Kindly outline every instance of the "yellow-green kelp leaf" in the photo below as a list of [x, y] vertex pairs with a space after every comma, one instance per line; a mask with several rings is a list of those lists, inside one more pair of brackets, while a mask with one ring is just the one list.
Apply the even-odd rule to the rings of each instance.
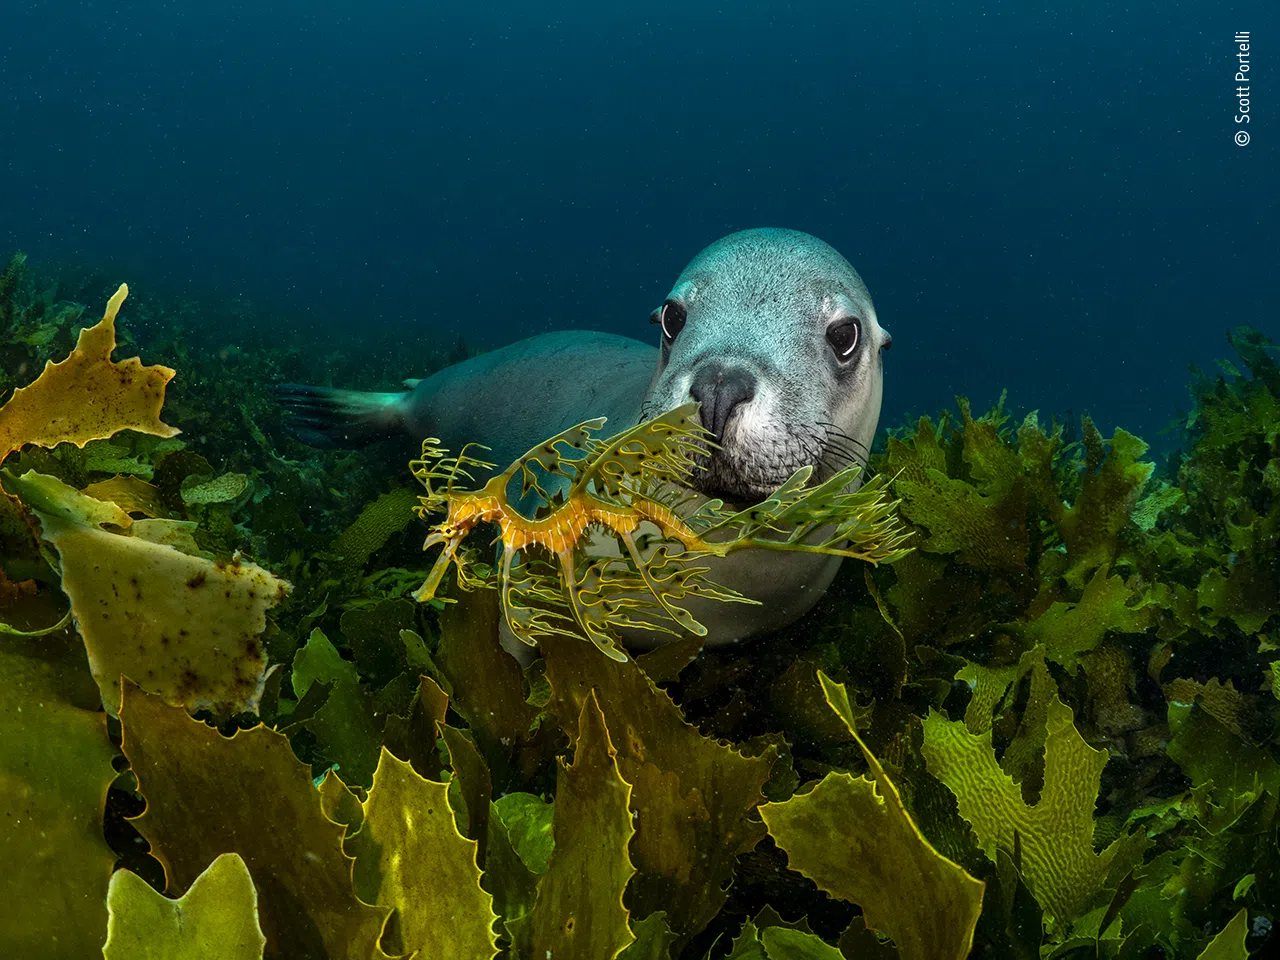
[[676, 938], [666, 921], [665, 911], [659, 911], [641, 920], [631, 922], [631, 929], [636, 939], [618, 955], [618, 960], [670, 960], [670, 948]]
[[[846, 955], [811, 932], [786, 926], [766, 926], [760, 929], [750, 920], [746, 920], [726, 960], [846, 960]], [[854, 955], [848, 960], [861, 960], [860, 956]]]
[[1079, 494], [1071, 507], [1062, 509], [1055, 521], [1067, 548], [1069, 563], [1065, 578], [1073, 587], [1083, 587], [1087, 575], [1096, 569], [1108, 567], [1115, 558], [1118, 548], [1118, 534], [1130, 520], [1141, 493], [1155, 468], [1155, 464], [1138, 460], [1149, 448], [1145, 442], [1118, 427], [1109, 441], [1104, 441], [1091, 419], [1085, 416], [1082, 423], [1083, 444], [1086, 454], [1085, 472]]
[[1167, 712], [1170, 735], [1166, 752], [1195, 787], [1209, 791], [1213, 801], [1198, 819], [1211, 833], [1217, 833], [1233, 823], [1265, 793], [1280, 797], [1280, 767], [1266, 748], [1255, 745], [1234, 733], [1199, 705], [1171, 702]]
[[[6, 485], [32, 508], [41, 521], [43, 537], [57, 548], [62, 566], [62, 587], [69, 599], [107, 710], [115, 716], [120, 704], [120, 676], [125, 676], [174, 705], [230, 711], [256, 711], [268, 663], [261, 639], [268, 610], [286, 596], [290, 585], [255, 564], [238, 559], [219, 564], [135, 534], [136, 523], [118, 505], [90, 498], [52, 477], [29, 471], [17, 479], [6, 474]], [[124, 530], [118, 533], [101, 528], [104, 522]], [[147, 521], [149, 534], [162, 521]]]
[[1024, 802], [1020, 786], [997, 764], [990, 730], [975, 735], [969, 732], [962, 721], [949, 721], [933, 710], [924, 722], [923, 752], [929, 771], [946, 785], [957, 798], [960, 815], [971, 823], [984, 854], [995, 863], [998, 849], [1015, 858], [1025, 882], [1050, 919], [1065, 925], [1083, 913], [1108, 882], [1109, 871], [1124, 872], [1136, 862], [1148, 841], [1140, 834], [1119, 837], [1100, 854], [1093, 850], [1094, 812], [1106, 753], [1088, 747], [1074, 726], [1072, 711], [1054, 694], [1048, 705], [1044, 749], [1044, 780], [1039, 801], [1032, 807]]
[[546, 873], [539, 884], [537, 899], [529, 918], [533, 956], [547, 956], [569, 960], [611, 960], [636, 939], [628, 925], [629, 912], [623, 904], [623, 893], [635, 870], [628, 855], [628, 845], [634, 832], [629, 807], [631, 788], [618, 773], [615, 751], [594, 692], [583, 701], [572, 766], [559, 761], [556, 796], [555, 847]]
[[361, 889], [376, 890], [378, 904], [396, 909], [395, 919], [388, 925], [389, 935], [399, 941], [387, 944], [398, 954], [420, 951], [423, 957], [453, 957], [484, 960], [497, 954], [491, 895], [480, 887], [480, 871], [476, 862], [477, 843], [459, 834], [448, 798], [448, 784], [423, 779], [407, 764], [383, 749], [364, 808], [364, 827], [348, 844], [356, 855], [357, 884]]
[[342, 569], [352, 574], [362, 571], [372, 554], [382, 548], [391, 537], [405, 528], [414, 520], [414, 508], [419, 503], [416, 492], [407, 488], [397, 488], [380, 496], [365, 507], [355, 521], [333, 540], [328, 552], [338, 558]]
[[904, 960], [961, 960], [968, 955], [982, 904], [984, 885], [934, 849], [922, 835], [903, 805], [899, 792], [873, 754], [857, 735], [845, 687], [818, 673], [827, 701], [846, 723], [870, 767], [871, 777], [855, 778], [846, 773], [831, 772], [812, 790], [783, 802], [762, 805], [759, 811], [772, 836], [788, 855], [789, 866], [816, 882], [820, 889], [861, 906], [868, 926], [892, 938]]
[[949, 476], [946, 452], [939, 446], [937, 429], [927, 417], [920, 420], [915, 437], [905, 443], [893, 437], [889, 442], [886, 472], [894, 475], [893, 490], [902, 499], [901, 512], [912, 522], [928, 530], [919, 547], [928, 553], [956, 553], [961, 562], [991, 573], [1020, 575], [1026, 571], [1028, 545], [1027, 516], [1027, 485], [1017, 454], [999, 438], [999, 428], [1004, 416], [998, 409], [977, 420], [972, 419], [967, 401], [959, 401], [964, 424], [963, 455], [975, 483]]
[[27, 387], [17, 389], [0, 409], [0, 461], [29, 442], [49, 448], [66, 441], [82, 447], [92, 439], [109, 437], [126, 428], [165, 437], [173, 437], [180, 431], [158, 420], [167, 385], [175, 370], [161, 366], [144, 367], [138, 357], [114, 363], [110, 358], [116, 346], [115, 318], [129, 290], [123, 283], [109, 301], [103, 319], [96, 325], [81, 330], [75, 350], [60, 363], [48, 362], [40, 376]]
[[339, 774], [345, 783], [367, 787], [371, 784], [382, 741], [382, 732], [376, 718], [369, 691], [361, 686], [355, 665], [341, 657], [336, 649], [319, 628], [314, 628], [306, 644], [297, 651], [293, 664], [292, 683], [296, 696], [301, 700], [315, 682], [333, 684], [328, 698], [313, 715], [301, 723], [316, 737], [318, 749], [325, 758], [338, 764]]
[[79, 641], [61, 636], [26, 642], [6, 637], [0, 647], [0, 822], [0, 874], [0, 957], [90, 957], [100, 949], [106, 930], [106, 914], [102, 907], [115, 857], [103, 839], [102, 818], [108, 788], [117, 775], [111, 764], [115, 752], [108, 738], [103, 714], [97, 711], [97, 691], [85, 665]]
[[470, 592], [460, 591], [456, 603], [450, 603], [440, 615], [440, 644], [434, 658], [450, 696], [453, 709], [464, 718], [489, 766], [495, 783], [505, 783], [512, 756], [528, 743], [538, 711], [525, 702], [524, 680], [518, 664], [500, 645], [498, 626], [501, 616], [497, 591], [478, 590]]
[[504, 796], [493, 802], [512, 845], [521, 860], [532, 873], [540, 875], [546, 871], [554, 845], [554, 801], [545, 801], [533, 794], [516, 792]]
[[656, 688], [635, 662], [586, 655], [580, 641], [572, 637], [551, 637], [540, 642], [553, 695], [547, 707], [573, 738], [583, 704], [594, 689], [608, 729], [616, 731], [617, 766], [624, 781], [631, 783], [636, 832], [629, 853], [639, 873], [632, 881], [628, 902], [634, 915], [642, 918], [660, 909], [667, 911], [671, 929], [686, 937], [700, 931], [723, 906], [737, 856], [754, 848], [765, 833], [763, 825], [749, 816], [763, 799], [761, 789], [770, 776], [775, 754], [773, 748], [756, 757], [746, 757], [734, 749], [703, 736], [685, 721], [670, 697]]
[[135, 874], [121, 869], [112, 876], [107, 901], [109, 915], [107, 942], [103, 948], [104, 960], [261, 960], [266, 942], [258, 923], [257, 894], [245, 863], [237, 854], [231, 853], [217, 857], [180, 900], [168, 900]]
[[1246, 909], [1240, 909], [1224, 929], [1220, 931], [1199, 955], [1197, 960], [1247, 960], [1249, 954], [1246, 944], [1246, 939], [1249, 932]]
[[1090, 579], [1077, 603], [1055, 602], [1037, 618], [1024, 626], [1009, 625], [1021, 633], [1031, 644], [1044, 646], [1046, 658], [1071, 670], [1075, 669], [1080, 656], [1098, 647], [1108, 632], [1127, 633], [1140, 633], [1154, 622], [1155, 609], [1140, 598], [1140, 591], [1133, 589], [1119, 576], [1108, 576], [1106, 568], [1099, 568]]
[[170, 895], [180, 895], [189, 889], [205, 866], [222, 853], [236, 852], [244, 859], [259, 891], [260, 922], [267, 941], [265, 956], [271, 960], [366, 960], [383, 956], [377, 943], [389, 910], [362, 903], [352, 891], [351, 860], [341, 849], [346, 828], [326, 817], [308, 766], [295, 758], [287, 737], [261, 726], [229, 737], [126, 683], [122, 708], [123, 746], [148, 805], [135, 823], [164, 867]]

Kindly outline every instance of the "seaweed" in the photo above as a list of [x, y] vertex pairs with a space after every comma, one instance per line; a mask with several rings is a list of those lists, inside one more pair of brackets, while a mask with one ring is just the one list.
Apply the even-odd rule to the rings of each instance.
[[[1280, 373], [1272, 344], [1246, 327], [1228, 336], [1239, 360], [1192, 378], [1192, 403], [1159, 461], [1131, 434], [1014, 413], [1004, 398], [980, 415], [971, 404], [897, 428], [869, 465], [864, 501], [826, 487], [824, 508], [896, 504], [905, 527], [881, 526], [870, 564], [847, 564], [828, 594], [800, 623], [756, 643], [711, 651], [647, 588], [643, 573], [699, 566], [736, 538], [808, 536], [822, 520], [801, 478], [752, 513], [685, 502], [657, 481], [677, 477], [703, 438], [679, 410], [650, 432], [603, 440], [591, 422], [550, 440], [512, 466], [497, 505], [529, 522], [571, 506], [664, 520], [619, 549], [611, 575], [643, 599], [646, 619], [680, 635], [669, 647], [622, 661], [583, 643], [585, 619], [616, 656], [615, 620], [581, 600], [594, 558], [545, 552], [549, 540], [486, 558], [435, 527], [459, 586], [503, 585], [415, 604], [410, 597], [429, 578], [411, 508], [445, 507], [447, 524], [484, 505], [465, 477], [475, 450], [415, 462], [427, 496], [404, 482], [411, 451], [307, 452], [282, 432], [261, 385], [279, 372], [318, 383], [352, 370], [381, 383], [392, 375], [368, 356], [306, 357], [287, 343], [235, 350], [203, 333], [202, 309], [242, 318], [248, 306], [144, 303], [130, 317], [131, 340], [111, 322], [77, 334], [78, 301], [109, 293], [18, 261], [0, 287], [3, 382], [24, 389], [0, 409], [6, 455], [1, 516], [0, 783], [15, 814], [0, 824], [10, 921], [0, 930], [4, 956], [174, 955], [266, 957], [399, 956], [705, 958], [1044, 956], [1239, 958], [1272, 950], [1280, 877]], [[504, 596], [516, 598], [515, 618], [545, 617], [536, 660], [523, 671], [498, 643]], [[116, 342], [143, 347], [150, 361], [110, 359]], [[422, 349], [442, 363], [449, 345]]]

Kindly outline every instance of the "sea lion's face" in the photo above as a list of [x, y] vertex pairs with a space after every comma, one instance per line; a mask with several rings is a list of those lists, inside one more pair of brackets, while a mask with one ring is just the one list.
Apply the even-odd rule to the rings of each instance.
[[860, 277], [835, 250], [813, 237], [796, 231], [767, 229], [736, 233], [707, 247], [686, 268], [651, 320], [661, 326], [660, 360], [641, 413], [647, 418], [694, 399], [700, 402], [703, 426], [712, 432], [721, 447], [703, 460], [693, 482], [698, 491], [734, 502], [756, 502], [767, 496], [801, 467], [811, 464], [820, 479], [856, 461], [864, 464], [878, 423], [882, 393], [882, 353], [891, 337], [879, 326], [871, 299]]

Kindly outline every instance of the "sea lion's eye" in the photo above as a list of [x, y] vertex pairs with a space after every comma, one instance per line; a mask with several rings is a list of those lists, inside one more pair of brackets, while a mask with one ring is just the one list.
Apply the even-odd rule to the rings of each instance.
[[826, 335], [828, 341], [835, 352], [838, 360], [845, 362], [851, 359], [861, 339], [861, 331], [860, 320], [856, 317], [849, 317], [841, 320], [829, 327]]
[[662, 329], [664, 338], [668, 341], [672, 341], [683, 328], [687, 319], [687, 313], [684, 307], [673, 301], [666, 301], [660, 311], [659, 319]]

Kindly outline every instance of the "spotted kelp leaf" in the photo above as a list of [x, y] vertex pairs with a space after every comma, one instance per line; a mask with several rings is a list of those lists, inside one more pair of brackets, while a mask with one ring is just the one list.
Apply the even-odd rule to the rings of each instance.
[[737, 855], [751, 850], [764, 835], [764, 826], [750, 816], [762, 799], [761, 789], [770, 776], [775, 753], [771, 747], [762, 756], [749, 757], [704, 736], [684, 721], [676, 705], [632, 662], [619, 662], [600, 656], [584, 656], [579, 640], [553, 637], [542, 645], [552, 693], [549, 709], [565, 730], [574, 737], [583, 704], [594, 690], [609, 730], [618, 731], [615, 744], [619, 774], [632, 786], [632, 808], [637, 817], [630, 852], [637, 873], [627, 899], [633, 915], [642, 918], [658, 910], [666, 910], [672, 929], [686, 936], [701, 930], [723, 905]]
[[[118, 506], [88, 497], [53, 478], [29, 472], [18, 478], [6, 474], [6, 481], [41, 520], [43, 537], [57, 548], [61, 561], [62, 587], [69, 599], [107, 710], [114, 715], [119, 708], [121, 674], [173, 704], [231, 712], [256, 710], [268, 664], [261, 637], [266, 627], [266, 612], [286, 595], [290, 585], [255, 564], [237, 559], [221, 564], [133, 534], [133, 527], [162, 521], [133, 521]], [[128, 529], [116, 533], [102, 528], [104, 523]]]
[[629, 912], [623, 904], [623, 894], [635, 870], [628, 855], [628, 844], [634, 832], [630, 810], [631, 786], [619, 775], [614, 748], [596, 697], [592, 693], [583, 702], [571, 766], [559, 760], [554, 831], [555, 845], [547, 871], [538, 884], [537, 900], [528, 919], [534, 956], [595, 958], [611, 960], [635, 939], [628, 925]]
[[1249, 953], [1246, 942], [1249, 931], [1247, 910], [1242, 908], [1236, 913], [1228, 924], [1213, 939], [1198, 956], [1196, 960], [1247, 960]]
[[113, 363], [110, 358], [116, 346], [115, 318], [129, 290], [123, 283], [109, 301], [103, 318], [97, 325], [81, 330], [75, 350], [61, 363], [49, 362], [39, 377], [27, 387], [18, 389], [0, 409], [0, 461], [27, 443], [49, 448], [66, 441], [82, 447], [91, 440], [109, 437], [121, 430], [130, 429], [170, 438], [180, 431], [159, 421], [166, 386], [176, 371], [162, 366], [143, 366], [138, 358]]
[[921, 833], [905, 808], [897, 788], [856, 732], [853, 713], [844, 687], [818, 674], [828, 705], [840, 716], [857, 742], [872, 774], [857, 779], [846, 773], [830, 773], [810, 791], [783, 802], [761, 805], [760, 813], [772, 836], [787, 854], [789, 866], [816, 882], [820, 889], [861, 906], [867, 926], [892, 938], [904, 960], [964, 960], [972, 946], [974, 929], [981, 911], [984, 885], [934, 849]]
[[1055, 694], [1048, 704], [1044, 750], [1044, 780], [1039, 800], [1033, 807], [1024, 802], [1020, 786], [997, 764], [990, 730], [976, 735], [969, 732], [962, 721], [948, 721], [935, 711], [925, 719], [923, 752], [929, 771], [949, 788], [958, 801], [960, 815], [972, 825], [982, 850], [994, 863], [999, 849], [1012, 856], [1032, 894], [1056, 924], [1066, 924], [1084, 912], [1107, 883], [1110, 870], [1123, 871], [1136, 862], [1146, 841], [1140, 834], [1119, 837], [1099, 855], [1093, 847], [1095, 805], [1106, 754], [1088, 747], [1074, 726], [1071, 710]]
[[[862, 467], [856, 464], [811, 487], [812, 467], [802, 468], [759, 504], [735, 513], [718, 500], [702, 500], [688, 489], [696, 457], [711, 436], [696, 421], [697, 404], [686, 404], [604, 440], [594, 436], [605, 420], [588, 420], [539, 444], [477, 490], [462, 490], [477, 470], [493, 467], [466, 452], [451, 458], [429, 438], [411, 469], [426, 489], [418, 514], [446, 513], [446, 519], [433, 527], [424, 546], [443, 548], [416, 600], [433, 599], [447, 570], [454, 566], [460, 587], [498, 586], [507, 623], [514, 637], [534, 647], [543, 636], [584, 636], [613, 659], [624, 659], [619, 629], [641, 629], [670, 634], [707, 632], [681, 602], [695, 596], [723, 601], [756, 602], [709, 580], [705, 559], [748, 548], [811, 552], [887, 563], [902, 557], [905, 538], [880, 476], [858, 487]], [[496, 578], [484, 574], [461, 544], [480, 523], [497, 523], [502, 547]], [[508, 498], [508, 486], [519, 479], [522, 498], [537, 496], [533, 517], [526, 517]]]
[[315, 713], [301, 723], [315, 736], [319, 752], [327, 760], [335, 763], [345, 783], [367, 787], [371, 784], [382, 743], [382, 730], [367, 689], [362, 686], [354, 664], [344, 660], [319, 628], [314, 628], [306, 644], [296, 652], [293, 667], [292, 682], [296, 696], [301, 700], [316, 682], [331, 684], [328, 698]]
[[88, 957], [99, 951], [106, 933], [106, 914], [102, 907], [115, 857], [103, 838], [102, 819], [108, 788], [117, 775], [111, 764], [115, 755], [80, 648], [57, 636], [29, 642], [4, 637], [0, 650], [0, 843], [4, 866], [0, 871], [0, 902], [5, 920], [0, 925], [0, 955], [7, 957]]
[[357, 883], [361, 889], [376, 890], [376, 903], [395, 909], [395, 918], [389, 926], [390, 945], [397, 955], [421, 950], [421, 955], [483, 959], [496, 956], [496, 940], [491, 929], [495, 917], [490, 894], [481, 888], [476, 858], [477, 843], [459, 834], [447, 795], [449, 785], [423, 779], [410, 766], [383, 749], [366, 802], [362, 829], [348, 844], [356, 856]]
[[1088, 582], [1076, 603], [1056, 602], [1035, 619], [1024, 625], [1005, 625], [1021, 633], [1031, 644], [1044, 646], [1046, 658], [1074, 671], [1081, 656], [1098, 646], [1108, 633], [1141, 633], [1154, 622], [1156, 610], [1147, 601], [1139, 589], [1128, 584], [1118, 575], [1108, 577], [1106, 569], [1099, 567]]
[[239, 501], [250, 493], [252, 488], [250, 479], [247, 475], [239, 473], [229, 473], [207, 480], [195, 477], [189, 477], [181, 484], [180, 491], [181, 499], [186, 506], [193, 507], [232, 503]]
[[228, 738], [157, 698], [126, 684], [121, 712], [124, 750], [148, 805], [134, 823], [164, 867], [169, 896], [185, 894], [207, 864], [222, 853], [237, 852], [247, 865], [259, 892], [259, 914], [269, 960], [303, 957], [325, 957], [329, 960], [367, 960], [383, 956], [377, 942], [389, 909], [362, 904], [352, 889], [352, 862], [341, 846], [346, 828], [325, 816], [309, 767], [296, 759], [286, 737], [260, 726]]
[[102, 949], [104, 960], [261, 960], [266, 941], [258, 925], [257, 894], [245, 863], [237, 854], [230, 853], [219, 856], [195, 881], [185, 895], [176, 901], [165, 898], [130, 870], [118, 870], [112, 877], [106, 905], [110, 913], [107, 942]]

